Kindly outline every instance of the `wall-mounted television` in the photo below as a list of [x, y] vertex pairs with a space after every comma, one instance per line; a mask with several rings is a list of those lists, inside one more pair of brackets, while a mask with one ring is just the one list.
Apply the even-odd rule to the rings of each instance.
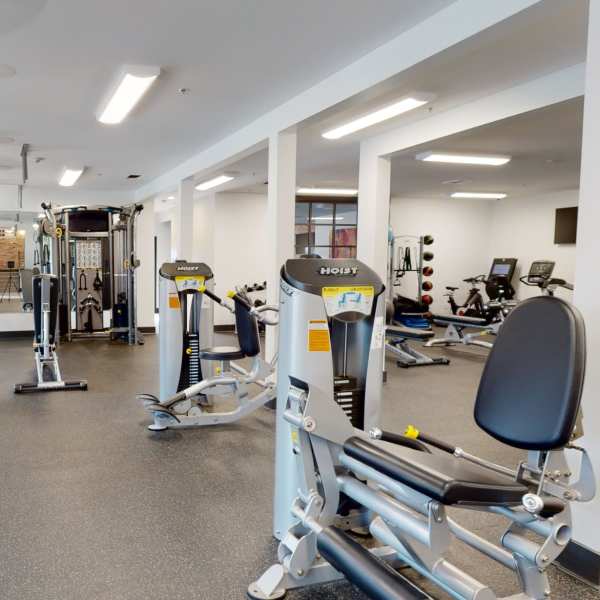
[[557, 244], [575, 244], [577, 231], [578, 207], [556, 208], [554, 243]]

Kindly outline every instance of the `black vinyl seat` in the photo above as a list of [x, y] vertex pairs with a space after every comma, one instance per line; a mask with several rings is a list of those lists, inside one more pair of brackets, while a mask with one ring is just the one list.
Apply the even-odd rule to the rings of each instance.
[[394, 338], [421, 340], [431, 339], [435, 335], [433, 331], [394, 325], [386, 325], [386, 333], [389, 337]]
[[244, 352], [239, 348], [228, 346], [216, 346], [214, 347], [204, 348], [199, 351], [199, 358], [202, 360], [211, 360], [215, 361], [224, 360], [236, 360], [244, 358]]
[[[488, 359], [479, 385], [474, 414], [477, 424], [491, 436], [512, 447], [537, 451], [560, 449], [570, 442], [576, 425], [584, 381], [586, 359], [585, 330], [582, 317], [576, 308], [561, 299], [549, 297], [536, 297], [520, 303], [508, 316]], [[346, 454], [395, 480], [447, 505], [458, 504], [486, 506], [519, 505], [528, 488], [508, 477], [450, 454], [430, 454], [407, 448], [394, 446], [394, 452], [358, 437], [352, 437], [343, 445]]]
[[[260, 340], [258, 326], [256, 318], [250, 311], [246, 305], [238, 300], [236, 295], [234, 298], [236, 327], [239, 347], [221, 346], [200, 349], [199, 354], [200, 359], [217, 361], [221, 360], [228, 361], [257, 356], [260, 352]], [[243, 299], [246, 304], [250, 302], [244, 295], [240, 293], [239, 297]]]
[[431, 454], [403, 447], [393, 446], [393, 454], [380, 446], [357, 437], [351, 437], [344, 445], [345, 454], [359, 461], [397, 481], [422, 493], [446, 505], [501, 506], [511, 506], [520, 505], [523, 496], [529, 491], [527, 487], [507, 477], [448, 454]]

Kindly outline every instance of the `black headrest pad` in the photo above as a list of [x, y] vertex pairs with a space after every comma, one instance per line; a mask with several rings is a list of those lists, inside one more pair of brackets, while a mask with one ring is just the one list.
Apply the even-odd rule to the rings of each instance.
[[510, 314], [502, 326], [487, 362], [480, 382], [475, 408], [475, 419], [479, 426], [493, 437], [511, 446], [531, 450], [548, 450], [562, 447], [569, 442], [578, 416], [585, 371], [585, 330], [583, 320], [578, 310], [570, 304], [558, 298], [545, 296], [533, 298], [520, 303]]

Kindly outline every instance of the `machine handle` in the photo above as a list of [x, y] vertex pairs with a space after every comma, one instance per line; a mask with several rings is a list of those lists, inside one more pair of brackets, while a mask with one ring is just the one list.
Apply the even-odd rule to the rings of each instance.
[[423, 451], [427, 453], [431, 453], [431, 451], [425, 443], [407, 435], [400, 435], [392, 432], [379, 430], [380, 429], [374, 429], [369, 432], [370, 437], [386, 442], [420, 451]]
[[252, 311], [254, 307], [244, 298], [234, 291], [229, 291], [227, 294], [228, 297], [236, 302], [240, 304], [249, 311]]
[[234, 311], [224, 300], [209, 290], [204, 286], [198, 287], [199, 291], [218, 304], [222, 306], [228, 310], [233, 313]]
[[421, 441], [427, 444], [450, 454], [454, 454], [458, 448], [428, 434], [425, 434], [417, 429], [413, 426], [409, 425], [404, 433], [406, 437]]

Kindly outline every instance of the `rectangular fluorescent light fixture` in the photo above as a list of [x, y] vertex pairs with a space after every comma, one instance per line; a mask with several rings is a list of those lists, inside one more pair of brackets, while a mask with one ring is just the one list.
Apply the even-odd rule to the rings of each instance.
[[123, 121], [144, 95], [160, 73], [160, 67], [152, 66], [133, 65], [124, 67], [115, 85], [97, 116], [98, 121], [105, 124], [117, 124]]
[[459, 164], [481, 165], [492, 166], [500, 166], [506, 164], [511, 160], [511, 156], [499, 155], [467, 155], [451, 153], [426, 152], [416, 155], [416, 159], [427, 162], [435, 162]]
[[321, 136], [327, 139], [337, 139], [392, 118], [424, 105], [430, 101], [431, 97], [426, 98], [412, 97], [407, 97], [397, 102], [338, 127], [323, 133]]
[[297, 189], [297, 195], [324, 196], [350, 196], [350, 197], [358, 195], [358, 190], [353, 188], [313, 188], [301, 187]]
[[452, 199], [453, 198], [482, 199], [502, 199], [507, 197], [507, 193], [491, 193], [455, 192], [451, 194]]
[[85, 168], [79, 168], [75, 169], [65, 168], [58, 182], [60, 186], [66, 187], [70, 187], [74, 185], [78, 180], [82, 174]]
[[204, 182], [196, 186], [195, 189], [199, 191], [205, 191], [221, 185], [234, 179], [234, 177], [224, 174]]

